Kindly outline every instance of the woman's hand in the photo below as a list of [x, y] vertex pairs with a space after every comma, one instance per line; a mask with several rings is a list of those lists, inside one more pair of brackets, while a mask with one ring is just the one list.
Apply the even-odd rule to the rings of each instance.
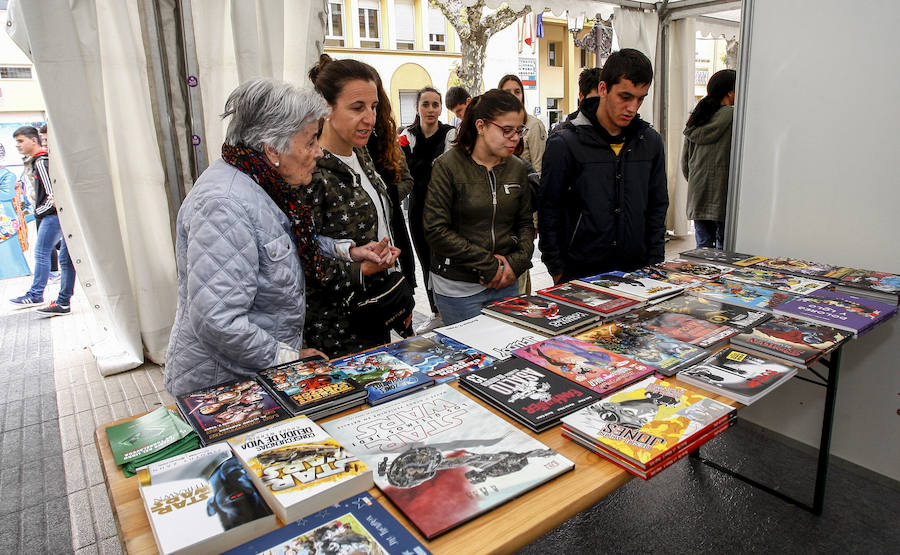
[[389, 244], [389, 238], [385, 237], [379, 242], [374, 244], [383, 250], [376, 250], [380, 257], [381, 262], [374, 262], [371, 260], [363, 260], [361, 264], [362, 274], [366, 276], [374, 274], [392, 267], [395, 263], [400, 254], [400, 249]]
[[391, 254], [389, 249], [390, 247], [388, 238], [384, 238], [383, 240], [378, 242], [372, 241], [365, 245], [356, 247], [350, 247], [349, 252], [352, 262], [361, 262], [368, 261], [378, 265], [384, 265], [389, 263]]

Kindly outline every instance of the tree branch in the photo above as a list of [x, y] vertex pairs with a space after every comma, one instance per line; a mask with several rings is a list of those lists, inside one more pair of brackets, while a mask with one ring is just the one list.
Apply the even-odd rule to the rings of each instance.
[[524, 16], [532, 11], [531, 6], [525, 5], [522, 10], [515, 12], [507, 6], [500, 9], [493, 14], [483, 17], [481, 21], [481, 25], [485, 30], [486, 34], [490, 36], [505, 28], [514, 22], [519, 18]]

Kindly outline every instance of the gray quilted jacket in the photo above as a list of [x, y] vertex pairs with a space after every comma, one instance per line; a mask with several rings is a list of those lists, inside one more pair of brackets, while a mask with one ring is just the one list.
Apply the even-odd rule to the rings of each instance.
[[249, 177], [220, 159], [212, 163], [197, 181], [179, 210], [176, 225], [176, 259], [178, 274], [178, 303], [166, 358], [165, 387], [173, 395], [179, 395], [204, 387], [250, 375], [274, 364], [280, 341], [300, 350], [305, 313], [305, 288], [304, 275], [290, 229], [289, 220], [264, 191]]

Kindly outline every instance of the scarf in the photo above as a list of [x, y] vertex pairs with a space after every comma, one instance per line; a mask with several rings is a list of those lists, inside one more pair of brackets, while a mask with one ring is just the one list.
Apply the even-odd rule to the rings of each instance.
[[252, 178], [268, 195], [289, 219], [300, 259], [306, 276], [321, 282], [325, 276], [324, 256], [318, 246], [317, 235], [309, 206], [297, 202], [297, 197], [291, 186], [266, 162], [262, 154], [243, 144], [235, 145], [222, 144], [222, 157], [224, 161]]

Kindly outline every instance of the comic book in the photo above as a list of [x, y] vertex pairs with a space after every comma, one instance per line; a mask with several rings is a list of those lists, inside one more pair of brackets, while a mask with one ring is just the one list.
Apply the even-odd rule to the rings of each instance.
[[678, 385], [673, 381], [653, 377], [649, 377], [627, 387], [600, 401], [562, 419], [564, 431], [574, 434], [604, 450], [618, 456], [643, 470], [652, 468], [679, 450], [679, 445], [688, 443], [734, 418], [737, 411], [729, 406], [709, 398], [689, 388]]
[[507, 359], [516, 348], [543, 340], [546, 336], [522, 328], [490, 317], [483, 313], [473, 318], [454, 324], [438, 328], [434, 330], [439, 333], [487, 354], [497, 359]]
[[568, 304], [578, 306], [599, 313], [604, 317], [610, 317], [628, 310], [640, 305], [639, 301], [633, 299], [622, 297], [606, 292], [583, 286], [573, 282], [567, 282], [537, 291], [538, 295], [558, 300]]
[[753, 403], [787, 381], [797, 373], [796, 368], [731, 348], [726, 348], [713, 355], [701, 363], [686, 369], [678, 373], [678, 379], [707, 391], [724, 396], [747, 405]]
[[818, 280], [833, 281], [839, 273], [847, 269], [831, 265], [814, 262], [796, 258], [786, 257], [776, 257], [760, 262], [757, 267], [766, 270], [794, 275], [810, 277]]
[[768, 313], [739, 306], [726, 304], [705, 297], [687, 294], [678, 296], [648, 307], [648, 311], [663, 311], [684, 314], [716, 324], [725, 325], [744, 331], [748, 330], [770, 318]]
[[768, 259], [764, 257], [705, 247], [701, 247], [685, 251], [679, 253], [680, 257], [685, 259], [696, 260], [707, 263], [728, 265], [729, 266], [751, 266]]
[[846, 271], [841, 273], [836, 286], [838, 290], [853, 294], [867, 296], [889, 304], [898, 304], [900, 300], [900, 275], [884, 272], [880, 272], [862, 269], [845, 268]]
[[732, 345], [785, 360], [797, 365], [805, 367], [849, 338], [851, 333], [828, 326], [785, 316], [778, 316], [767, 321], [744, 333], [735, 336], [731, 341]]
[[258, 378], [294, 416], [304, 414], [316, 420], [322, 412], [336, 406], [349, 407], [365, 403], [368, 391], [350, 378], [342, 377], [329, 362], [322, 360], [290, 362], [264, 370], [259, 373]]
[[779, 306], [797, 297], [789, 293], [752, 285], [732, 280], [726, 277], [697, 284], [687, 289], [687, 293], [728, 304], [745, 307], [750, 309], [763, 311], [770, 314]]
[[703, 348], [719, 346], [738, 333], [736, 329], [726, 325], [714, 323], [685, 314], [672, 312], [643, 310], [642, 311], [629, 313], [618, 318], [617, 323], [629, 327], [639, 327], [687, 343]]
[[491, 304], [482, 308], [482, 313], [521, 326], [534, 330], [545, 335], [557, 335], [581, 328], [597, 321], [599, 317], [595, 312], [561, 303], [553, 299], [528, 294], [508, 298]]
[[510, 416], [533, 431], [541, 432], [558, 424], [561, 417], [600, 399], [596, 393], [537, 365], [516, 357], [511, 357], [492, 366], [466, 375], [460, 379], [460, 387]]
[[573, 282], [584, 286], [635, 299], [641, 301], [650, 301], [678, 294], [684, 289], [684, 285], [676, 285], [624, 272], [607, 272], [579, 279]]
[[514, 354], [603, 395], [607, 394], [653, 373], [655, 368], [620, 355], [593, 344], [563, 335], [514, 350]]
[[340, 376], [350, 378], [364, 387], [369, 391], [367, 401], [369, 405], [376, 405], [434, 384], [434, 380], [416, 368], [389, 354], [380, 350], [371, 350], [361, 353], [345, 357], [332, 361], [333, 366]]
[[284, 523], [292, 522], [334, 504], [347, 497], [365, 492], [373, 486], [373, 473], [369, 466], [345, 448], [346, 444], [332, 437], [306, 416], [297, 416], [228, 440], [234, 453], [269, 506]]
[[434, 379], [436, 384], [456, 380], [461, 376], [475, 370], [489, 366], [494, 363], [496, 359], [476, 349], [467, 346], [451, 338], [435, 332], [429, 332], [422, 335], [416, 336], [385, 346], [383, 351], [396, 357], [406, 363], [417, 368], [421, 372]]
[[572, 462], [446, 384], [442, 384], [390, 402], [326, 422], [325, 430], [377, 471], [375, 481], [379, 488], [428, 540], [488, 511], [574, 468]]
[[708, 278], [703, 278], [688, 274], [652, 266], [648, 266], [631, 272], [631, 275], [638, 277], [647, 278], [674, 285], [687, 287], [699, 281], [703, 281]]
[[728, 266], [700, 262], [684, 259], [674, 259], [655, 265], [655, 268], [663, 270], [681, 273], [704, 279], [714, 279], [730, 272], [734, 269]]
[[728, 274], [728, 279], [798, 295], [805, 295], [825, 287], [829, 284], [823, 281], [810, 279], [805, 277], [795, 276], [757, 268], [739, 268]]
[[877, 301], [867, 297], [858, 296], [836, 291], [821, 290], [785, 303], [775, 310], [776, 314], [795, 317], [848, 331], [856, 335], [866, 332], [876, 325], [893, 316], [897, 311], [897, 306]]
[[615, 323], [606, 323], [576, 335], [576, 339], [592, 343], [641, 363], [654, 367], [661, 374], [670, 376], [675, 374], [679, 368], [692, 363], [705, 356], [707, 352], [702, 348], [635, 326], [621, 326]]
[[277, 528], [275, 516], [266, 504], [227, 444], [220, 443], [148, 465], [137, 470], [139, 490], [160, 554], [219, 553]]

